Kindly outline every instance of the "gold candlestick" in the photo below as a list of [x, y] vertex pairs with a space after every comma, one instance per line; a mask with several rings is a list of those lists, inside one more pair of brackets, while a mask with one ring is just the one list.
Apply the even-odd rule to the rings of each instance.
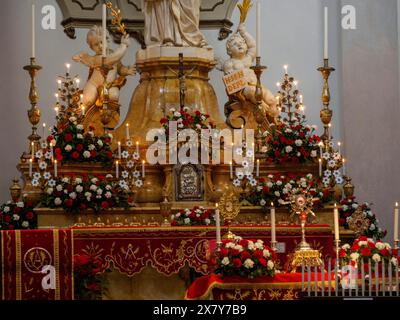
[[324, 132], [322, 136], [322, 141], [323, 139], [325, 146], [330, 141], [329, 124], [331, 123], [333, 112], [329, 107], [331, 97], [330, 94], [329, 83], [329, 79], [330, 75], [335, 69], [329, 66], [329, 59], [324, 59], [324, 66], [317, 69], [321, 72], [324, 82], [322, 96], [323, 107], [320, 113], [320, 117], [322, 122], [324, 126]]
[[257, 81], [255, 95], [256, 100], [257, 104], [254, 111], [254, 116], [256, 121], [258, 125], [258, 130], [256, 136], [256, 148], [255, 153], [261, 153], [262, 145], [263, 132], [262, 131], [263, 124], [267, 121], [268, 123], [265, 112], [262, 107], [263, 97], [263, 92], [261, 82], [261, 76], [263, 72], [267, 67], [261, 65], [261, 57], [256, 57], [256, 65], [250, 68], [254, 71], [255, 75], [256, 73]]
[[28, 118], [32, 126], [32, 132], [28, 139], [30, 141], [29, 146], [29, 154], [32, 154], [32, 152], [36, 152], [40, 147], [39, 143], [41, 138], [37, 132], [37, 125], [40, 121], [41, 113], [37, 105], [39, 100], [39, 96], [38, 94], [35, 80], [38, 73], [42, 68], [42, 67], [36, 64], [36, 60], [33, 56], [30, 60], [30, 64], [22, 68], [29, 73], [31, 80], [29, 98], [31, 104], [31, 108], [28, 112]]

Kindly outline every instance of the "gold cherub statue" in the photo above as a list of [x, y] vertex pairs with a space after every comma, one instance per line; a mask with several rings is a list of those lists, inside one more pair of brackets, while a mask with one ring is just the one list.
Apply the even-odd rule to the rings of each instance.
[[[74, 56], [73, 60], [81, 63], [89, 67], [89, 76], [83, 90], [83, 106], [86, 110], [86, 114], [84, 122], [85, 127], [92, 125], [101, 133], [102, 128], [100, 119], [101, 115], [100, 113], [103, 105], [103, 91], [105, 87], [108, 91], [108, 105], [114, 112], [109, 127], [113, 128], [119, 121], [119, 99], [120, 89], [125, 85], [127, 76], [136, 74], [136, 66], [124, 66], [121, 61], [127, 52], [130, 42], [128, 34], [123, 34], [120, 46], [114, 51], [107, 45], [107, 54], [105, 59], [102, 58], [102, 28], [94, 25], [87, 34], [87, 43], [94, 52], [96, 54], [92, 56], [85, 52], [80, 53]], [[107, 31], [107, 43], [109, 42], [109, 34]]]

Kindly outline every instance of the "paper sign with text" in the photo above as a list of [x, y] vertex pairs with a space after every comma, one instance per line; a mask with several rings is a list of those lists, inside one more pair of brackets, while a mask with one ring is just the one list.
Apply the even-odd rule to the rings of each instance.
[[228, 94], [230, 95], [239, 91], [243, 89], [247, 86], [247, 83], [245, 75], [243, 70], [241, 70], [225, 75], [223, 78]]

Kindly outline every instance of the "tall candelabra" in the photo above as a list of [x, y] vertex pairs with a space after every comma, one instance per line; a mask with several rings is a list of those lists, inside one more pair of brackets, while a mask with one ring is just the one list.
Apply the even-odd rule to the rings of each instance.
[[38, 73], [42, 68], [42, 67], [36, 64], [36, 60], [33, 56], [30, 60], [30, 64], [22, 68], [29, 73], [31, 80], [29, 96], [30, 104], [31, 102], [31, 107], [28, 111], [28, 118], [32, 126], [32, 132], [28, 139], [30, 141], [29, 146], [29, 154], [32, 154], [37, 151], [40, 147], [40, 141], [41, 137], [37, 132], [37, 125], [40, 121], [41, 113], [38, 107], [39, 96], [38, 94], [35, 80]]
[[329, 59], [324, 59], [324, 66], [317, 69], [321, 72], [324, 82], [323, 86], [322, 97], [323, 107], [320, 112], [320, 117], [322, 122], [324, 126], [324, 132], [322, 136], [322, 140], [326, 146], [330, 141], [329, 126], [332, 120], [333, 112], [329, 107], [331, 98], [330, 94], [329, 83], [329, 78], [331, 74], [335, 69], [329, 66]]
[[[260, 154], [262, 149], [263, 129], [263, 124], [265, 127], [265, 123], [268, 122], [265, 112], [262, 107], [263, 97], [263, 92], [261, 82], [261, 76], [263, 72], [267, 67], [261, 65], [261, 57], [256, 57], [256, 65], [250, 68], [254, 71], [255, 75], [256, 73], [257, 80], [255, 96], [257, 103], [254, 110], [254, 116], [258, 126], [256, 137], [256, 154]], [[269, 122], [268, 125], [269, 127]]]

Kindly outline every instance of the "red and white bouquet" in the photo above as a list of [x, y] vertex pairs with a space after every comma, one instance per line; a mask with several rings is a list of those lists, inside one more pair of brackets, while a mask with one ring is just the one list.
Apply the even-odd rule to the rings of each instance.
[[102, 163], [105, 165], [110, 165], [113, 161], [113, 153], [111, 150], [112, 134], [106, 134], [100, 137], [95, 135], [95, 127], [90, 127], [88, 132], [84, 132], [84, 125], [77, 123], [77, 118], [72, 116], [66, 124], [61, 124], [53, 129], [52, 135], [47, 138], [48, 143], [54, 147], [54, 158], [59, 162], [65, 162], [69, 161], [76, 162], [95, 162]]
[[283, 122], [277, 126], [272, 127], [270, 134], [266, 137], [267, 149], [266, 153], [267, 157], [267, 162], [280, 164], [285, 163], [291, 163], [298, 164], [296, 163], [316, 162], [318, 155], [319, 145], [321, 138], [315, 134], [315, 127], [305, 125], [299, 121], [298, 123], [288, 124], [290, 123]]
[[277, 258], [275, 252], [270, 247], [266, 246], [262, 240], [246, 240], [236, 236], [235, 240], [223, 240], [221, 248], [214, 263], [216, 268], [214, 272], [217, 274], [221, 274], [224, 276], [232, 276], [237, 275], [243, 277], [254, 278], [262, 276], [274, 276], [277, 269]]
[[215, 211], [210, 209], [206, 209], [203, 207], [196, 206], [191, 209], [187, 209], [181, 210], [175, 214], [171, 215], [171, 226], [183, 226], [204, 225], [215, 225]]
[[354, 241], [352, 245], [348, 244], [343, 245], [339, 251], [339, 258], [343, 259], [347, 263], [353, 266], [360, 266], [363, 259], [365, 264], [370, 260], [372, 264], [379, 263], [385, 261], [386, 265], [391, 262], [395, 267], [399, 261], [398, 254], [397, 250], [393, 249], [390, 244], [379, 241], [375, 241], [371, 238], [367, 238], [366, 236], [362, 236]]
[[29, 229], [33, 229], [37, 227], [37, 215], [34, 210], [34, 206], [32, 202], [28, 200], [24, 199], [18, 202], [14, 203], [10, 201], [0, 206], [0, 230], [6, 230]]
[[97, 212], [106, 210], [110, 208], [121, 207], [128, 207], [126, 190], [122, 189], [119, 184], [113, 181], [111, 176], [106, 177], [100, 176], [92, 177], [85, 176], [81, 177], [65, 177], [55, 180], [50, 180], [47, 184], [42, 201], [48, 208], [62, 208], [69, 212], [76, 212], [90, 208]]
[[211, 120], [210, 122], [210, 117], [208, 114], [204, 114], [199, 111], [192, 111], [187, 106], [182, 110], [178, 111], [174, 108], [170, 109], [170, 114], [160, 120], [160, 122], [163, 127], [165, 134], [168, 135], [169, 133], [169, 122], [172, 121], [177, 122], [177, 130], [192, 129], [200, 133], [202, 129], [212, 129], [216, 127]]

